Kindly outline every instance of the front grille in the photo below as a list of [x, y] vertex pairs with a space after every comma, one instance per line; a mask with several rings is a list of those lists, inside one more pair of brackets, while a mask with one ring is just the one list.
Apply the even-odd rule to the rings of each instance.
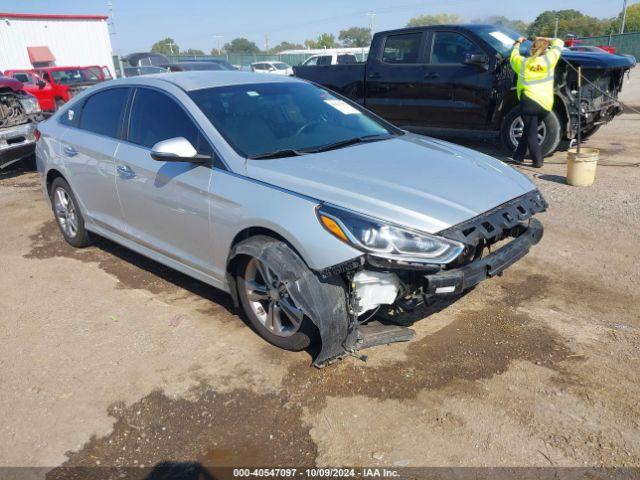
[[544, 211], [549, 206], [538, 190], [534, 190], [526, 194], [516, 198], [480, 215], [449, 228], [438, 233], [438, 235], [463, 243], [472, 249], [492, 244], [509, 236], [517, 236], [521, 231], [521, 224], [537, 213]]

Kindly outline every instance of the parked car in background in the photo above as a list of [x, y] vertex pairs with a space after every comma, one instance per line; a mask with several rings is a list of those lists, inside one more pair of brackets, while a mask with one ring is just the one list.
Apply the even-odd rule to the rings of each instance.
[[[468, 134], [499, 137], [506, 148], [514, 151], [524, 129], [515, 87], [516, 79], [509, 62], [509, 56], [514, 42], [521, 34], [501, 26], [473, 25], [443, 25], [402, 29], [375, 33], [366, 64], [313, 66], [294, 66], [295, 75], [325, 86], [359, 102], [393, 123], [411, 130], [430, 133], [435, 135]], [[576, 52], [565, 49], [555, 71], [556, 98], [553, 109], [540, 124], [538, 137], [545, 156], [555, 151], [562, 140], [575, 139], [580, 111], [582, 138], [592, 135], [599, 127], [621, 113], [622, 109], [617, 97], [623, 85], [624, 74], [636, 64], [630, 58], [606, 53]], [[577, 66], [582, 66], [583, 75], [592, 82], [582, 84], [582, 108], [578, 108], [574, 92], [577, 87]], [[523, 52], [530, 46], [523, 45]]]
[[50, 84], [53, 90], [55, 104], [57, 109], [74, 96], [83, 90], [102, 81], [98, 75], [86, 67], [80, 67], [76, 66], [70, 67], [61, 67], [47, 67], [35, 69], [35, 72]]
[[218, 71], [225, 70], [225, 68], [217, 63], [205, 61], [183, 61], [176, 63], [169, 63], [160, 66], [165, 68], [169, 71], [173, 72], [192, 71]]
[[[205, 59], [199, 59], [196, 61], [205, 62], [209, 62], [214, 63], [220, 66], [222, 70], [239, 70], [239, 68], [231, 64], [231, 63], [224, 59], [218, 58], [209, 58]], [[187, 61], [191, 61], [189, 60], [182, 60], [178, 63], [181, 63]]]
[[255, 72], [276, 74], [283, 75], [293, 75], [293, 68], [289, 65], [283, 62], [275, 61], [265, 61], [261, 62], [255, 62], [251, 64], [251, 70]]
[[143, 75], [162, 73], [166, 73], [170, 71], [166, 68], [162, 67], [150, 66], [141, 66], [137, 67], [124, 67], [124, 77], [131, 77]]
[[158, 53], [152, 52], [137, 52], [128, 55], [122, 59], [125, 62], [134, 67], [143, 66], [157, 66], [170, 63], [169, 59], [164, 55]]
[[367, 346], [410, 339], [414, 331], [397, 325], [364, 325], [381, 306], [408, 311], [419, 305], [462, 292], [501, 272], [527, 254], [542, 236], [543, 227], [533, 215], [546, 209], [545, 201], [527, 176], [495, 159], [464, 147], [402, 131], [355, 103], [308, 82], [289, 77], [240, 72], [192, 72], [116, 80], [84, 92], [39, 126], [41, 137], [37, 144], [37, 164], [43, 188], [63, 237], [76, 248], [88, 245], [95, 233], [231, 294], [257, 332], [276, 346], [297, 351], [319, 341], [315, 363], [318, 367]]
[[51, 111], [55, 110], [55, 102], [53, 89], [50, 84], [33, 72], [25, 70], [8, 70], [4, 73], [6, 77], [14, 78], [23, 84], [23, 90], [31, 94], [36, 97], [39, 103], [41, 110], [46, 111]]
[[33, 154], [36, 140], [36, 125], [42, 118], [40, 105], [36, 97], [25, 91], [22, 83], [13, 78], [0, 76], [0, 170]]
[[85, 67], [89, 70], [101, 80], [105, 81], [113, 79], [113, 77], [108, 67], [104, 66], [93, 65]]
[[358, 63], [357, 57], [355, 55], [348, 53], [334, 53], [328, 54], [314, 55], [305, 60], [302, 64], [304, 66], [337, 65], [352, 64]]

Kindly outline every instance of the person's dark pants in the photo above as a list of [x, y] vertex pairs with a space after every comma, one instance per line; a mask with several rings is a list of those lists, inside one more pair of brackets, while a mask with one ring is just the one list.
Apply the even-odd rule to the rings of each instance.
[[529, 150], [534, 166], [539, 167], [543, 165], [543, 157], [540, 145], [538, 141], [538, 130], [539, 124], [546, 116], [549, 112], [536, 102], [528, 98], [523, 94], [520, 101], [521, 114], [524, 124], [523, 132], [513, 157], [517, 161], [523, 161], [527, 153], [527, 149]]

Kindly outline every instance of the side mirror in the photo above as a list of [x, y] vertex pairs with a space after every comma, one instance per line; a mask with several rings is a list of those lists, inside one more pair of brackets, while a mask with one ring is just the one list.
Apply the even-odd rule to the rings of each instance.
[[489, 60], [488, 56], [484, 54], [465, 54], [464, 63], [468, 65], [473, 65], [480, 66], [484, 68], [488, 67]]
[[174, 162], [180, 162], [203, 163], [211, 158], [206, 155], [199, 155], [191, 143], [185, 137], [177, 137], [165, 140], [157, 143], [152, 147], [151, 156], [155, 161]]

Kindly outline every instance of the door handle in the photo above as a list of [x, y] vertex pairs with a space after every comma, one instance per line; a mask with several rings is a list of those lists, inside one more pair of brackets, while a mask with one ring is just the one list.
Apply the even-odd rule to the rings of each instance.
[[123, 179], [129, 179], [133, 178], [137, 175], [136, 174], [129, 166], [125, 165], [118, 165], [116, 169], [117, 172], [119, 177]]
[[69, 157], [72, 157], [77, 155], [79, 153], [73, 147], [69, 146], [65, 146], [63, 149], [65, 155]]
[[439, 74], [436, 72], [429, 72], [424, 75], [425, 80], [426, 79], [435, 79], [439, 78]]
[[371, 79], [377, 79], [381, 78], [381, 74], [379, 72], [375, 72], [369, 75], [370, 80]]

